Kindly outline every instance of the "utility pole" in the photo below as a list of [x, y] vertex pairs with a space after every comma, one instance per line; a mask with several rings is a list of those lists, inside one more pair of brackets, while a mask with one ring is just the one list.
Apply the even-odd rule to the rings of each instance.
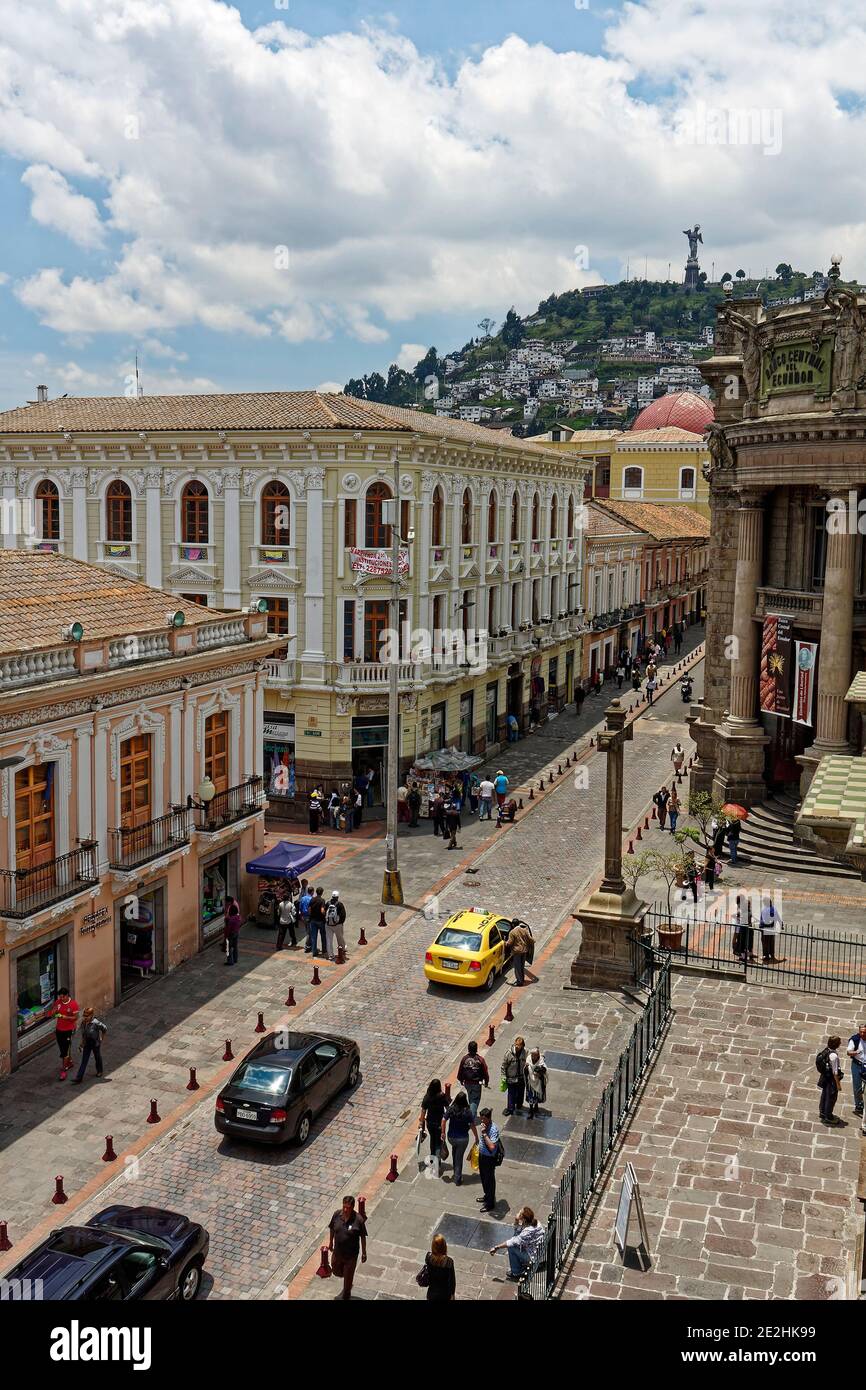
[[399, 705], [398, 682], [401, 644], [400, 639], [400, 590], [399, 571], [400, 549], [400, 504], [399, 449], [395, 446], [393, 451], [394, 473], [393, 500], [391, 505], [392, 577], [390, 608], [390, 620], [391, 636], [389, 658], [388, 735], [388, 753], [386, 803], [386, 864], [383, 881], [382, 900], [384, 904], [402, 905], [404, 901], [397, 852], [397, 794], [399, 775]]

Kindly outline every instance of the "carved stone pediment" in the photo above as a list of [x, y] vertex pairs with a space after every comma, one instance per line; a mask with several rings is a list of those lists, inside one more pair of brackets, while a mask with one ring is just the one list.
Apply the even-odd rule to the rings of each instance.
[[283, 590], [293, 590], [299, 587], [300, 581], [296, 575], [288, 574], [280, 567], [275, 566], [255, 569], [248, 572], [247, 583], [249, 588], [267, 588]]
[[165, 584], [175, 585], [183, 583], [191, 583], [206, 586], [212, 586], [214, 582], [205, 569], [190, 568], [176, 568], [168, 572], [165, 577]]

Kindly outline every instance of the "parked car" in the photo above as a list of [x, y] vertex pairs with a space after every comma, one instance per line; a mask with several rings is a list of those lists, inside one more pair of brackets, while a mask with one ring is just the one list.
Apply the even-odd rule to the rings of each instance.
[[247, 1054], [215, 1101], [215, 1128], [223, 1135], [270, 1144], [281, 1144], [293, 1140], [302, 1145], [307, 1139], [313, 1119], [340, 1090], [356, 1086], [360, 1073], [360, 1051], [357, 1043], [341, 1036], [318, 1033], [283, 1033], [271, 1032]]
[[424, 974], [431, 982], [468, 988], [493, 989], [497, 975], [502, 973], [511, 957], [509, 938], [513, 920], [478, 909], [470, 909], [457, 912], [450, 916], [425, 954]]
[[164, 1300], [193, 1301], [199, 1292], [203, 1267], [209, 1248], [209, 1234], [202, 1226], [177, 1213], [154, 1207], [135, 1208], [116, 1205], [103, 1210], [84, 1225], [58, 1228], [3, 1276], [0, 1286], [0, 1301], [11, 1301], [21, 1296], [22, 1282], [31, 1299], [38, 1288], [40, 1298], [49, 1301], [115, 1301]]

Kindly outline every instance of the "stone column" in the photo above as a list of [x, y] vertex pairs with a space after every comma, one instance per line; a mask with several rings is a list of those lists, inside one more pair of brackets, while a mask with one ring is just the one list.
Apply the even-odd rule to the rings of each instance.
[[[240, 470], [228, 470], [224, 476], [224, 490], [223, 499], [224, 517], [223, 546], [223, 604], [228, 609], [239, 609], [241, 604], [240, 545]], [[322, 537], [321, 525], [317, 534]], [[321, 544], [318, 548], [321, 557]]]
[[[103, 718], [96, 718], [94, 722], [94, 736], [91, 742], [92, 754], [92, 782], [94, 791], [93, 802], [94, 807], [93, 836], [98, 842], [98, 860], [101, 866], [107, 862], [108, 849], [107, 836], [108, 823], [107, 816], [108, 812], [107, 799], [109, 794], [108, 779], [108, 732], [110, 720]], [[112, 807], [112, 819], [115, 814]], [[110, 794], [114, 795], [113, 787]]]
[[759, 496], [744, 492], [739, 513], [738, 543], [732, 635], [735, 640], [731, 674], [730, 723], [756, 724], [759, 641], [759, 628], [754, 619], [757, 597], [757, 588], [761, 579], [764, 513]]
[[304, 648], [301, 655], [302, 679], [315, 682], [324, 682], [324, 556], [325, 548], [324, 529], [324, 487], [325, 473], [323, 468], [307, 468], [304, 474], [306, 501], [304, 639]]
[[421, 480], [420, 523], [417, 529], [415, 547], [416, 553], [418, 605], [417, 625], [429, 634], [432, 625], [431, 602], [429, 587], [429, 580], [432, 556], [431, 528], [432, 524], [431, 507], [432, 491], [435, 480], [431, 472], [423, 472]]
[[183, 784], [182, 752], [183, 698], [172, 700], [170, 707], [170, 731], [169, 742], [170, 758], [169, 762], [170, 774], [170, 799], [173, 805], [181, 804], [185, 799]]
[[92, 838], [93, 803], [92, 796], [92, 774], [91, 745], [92, 727], [88, 725], [75, 730], [77, 745], [76, 777], [77, 785], [77, 836], [84, 840]]
[[17, 470], [12, 467], [0, 469], [0, 485], [2, 489], [3, 511], [2, 540], [3, 548], [10, 549], [15, 549], [18, 544], [18, 540], [15, 524], [12, 519], [16, 513], [16, 490]]
[[[72, 557], [85, 562], [88, 558], [86, 473], [84, 469], [74, 469], [71, 474], [72, 512]], [[160, 581], [155, 581], [153, 587], [160, 587]], [[148, 578], [147, 583], [153, 583]]]
[[813, 749], [820, 754], [849, 752], [847, 736], [848, 706], [844, 700], [851, 681], [853, 625], [853, 605], [855, 578], [856, 535], [850, 533], [828, 535], [824, 590], [822, 624], [819, 649], [816, 737]]

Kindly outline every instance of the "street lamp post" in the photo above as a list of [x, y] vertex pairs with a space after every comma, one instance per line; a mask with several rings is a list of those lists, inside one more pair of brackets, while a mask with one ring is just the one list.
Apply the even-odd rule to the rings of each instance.
[[[390, 513], [391, 525], [392, 577], [390, 608], [390, 630], [388, 682], [388, 750], [386, 804], [386, 864], [384, 872], [382, 895], [383, 904], [402, 905], [404, 901], [397, 851], [397, 793], [399, 774], [399, 718], [398, 687], [400, 652], [400, 590], [399, 567], [401, 542], [400, 527], [400, 498], [399, 451], [395, 448], [393, 453], [394, 473], [393, 499], [390, 504], [383, 503]], [[409, 542], [411, 534], [405, 538]]]

